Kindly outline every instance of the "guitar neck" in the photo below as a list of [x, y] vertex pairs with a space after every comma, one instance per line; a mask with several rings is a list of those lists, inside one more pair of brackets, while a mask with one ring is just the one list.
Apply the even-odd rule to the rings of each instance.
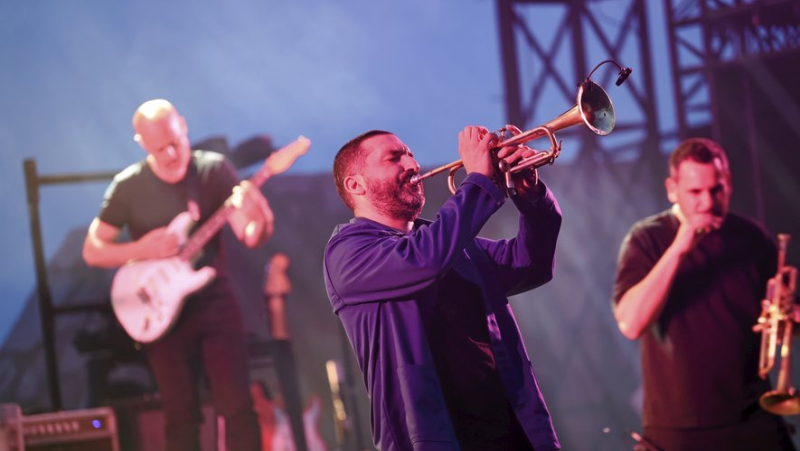
[[[201, 250], [219, 231], [224, 225], [234, 209], [232, 202], [232, 194], [225, 201], [221, 207], [200, 227], [194, 232], [187, 242], [185, 246], [179, 254], [179, 258], [188, 261], [195, 257]], [[249, 179], [249, 182], [257, 188], [260, 188], [272, 174], [266, 164], [260, 170]]]
[[279, 252], [273, 255], [266, 267], [266, 273], [264, 289], [264, 294], [266, 303], [268, 323], [267, 325], [272, 339], [285, 340], [289, 339], [288, 329], [286, 323], [285, 309], [286, 297], [291, 291], [292, 287], [287, 272], [290, 263], [288, 257], [284, 254]]
[[289, 338], [288, 330], [285, 319], [285, 298], [281, 295], [267, 295], [266, 298], [268, 313], [269, 327], [271, 338], [279, 340], [288, 340]]

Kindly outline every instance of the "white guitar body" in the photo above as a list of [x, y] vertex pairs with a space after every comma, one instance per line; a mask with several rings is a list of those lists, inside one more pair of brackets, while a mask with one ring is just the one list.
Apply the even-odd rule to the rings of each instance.
[[[201, 289], [211, 282], [216, 275], [215, 269], [210, 267], [194, 270], [189, 262], [176, 256], [171, 258], [134, 261], [129, 263], [119, 269], [114, 278], [111, 291], [111, 299], [113, 310], [126, 332], [135, 340], [142, 343], [153, 342], [168, 332], [178, 319], [187, 297]], [[182, 236], [185, 242], [188, 229], [192, 222], [188, 211], [174, 217], [167, 229]]]
[[205, 267], [195, 271], [189, 263], [176, 257], [165, 259], [136, 261], [122, 267], [116, 274], [113, 282], [111, 296], [112, 306], [118, 319], [127, 333], [135, 340], [142, 343], [153, 342], [168, 332], [177, 320], [187, 297], [206, 286], [216, 275], [214, 268]]

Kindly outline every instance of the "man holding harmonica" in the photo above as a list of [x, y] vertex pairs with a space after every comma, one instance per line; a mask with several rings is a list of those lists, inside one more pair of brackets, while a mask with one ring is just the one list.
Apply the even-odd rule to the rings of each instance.
[[769, 236], [757, 223], [729, 211], [731, 192], [731, 176], [725, 151], [712, 140], [696, 138], [683, 141], [670, 156], [666, 192], [672, 208], [637, 222], [622, 243], [613, 295], [614, 314], [623, 335], [631, 340], [640, 339], [644, 393], [643, 417], [645, 441], [660, 450], [770, 450], [793, 449], [781, 419], [760, 409], [758, 403], [759, 396], [770, 388], [769, 381], [758, 376], [760, 336], [751, 330], [758, 320], [767, 282], [776, 270], [776, 247]]

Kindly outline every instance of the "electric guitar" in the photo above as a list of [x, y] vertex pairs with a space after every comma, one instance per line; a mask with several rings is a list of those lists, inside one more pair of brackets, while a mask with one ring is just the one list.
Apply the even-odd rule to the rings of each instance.
[[[176, 216], [167, 227], [168, 231], [177, 233], [185, 243], [177, 255], [169, 258], [132, 261], [119, 269], [114, 278], [111, 291], [111, 299], [113, 311], [127, 333], [135, 340], [142, 343], [150, 343], [164, 336], [176, 322], [188, 297], [203, 288], [215, 278], [217, 272], [211, 267], [204, 267], [197, 270], [192, 269], [192, 262], [206, 244], [224, 225], [234, 209], [231, 196], [224, 203], [204, 224], [187, 239], [188, 231], [193, 222], [190, 212], [184, 212]], [[306, 153], [310, 145], [310, 140], [301, 136], [297, 140], [273, 153], [266, 159], [264, 166], [248, 180], [258, 188], [272, 176], [286, 171], [302, 155]]]
[[[251, 393], [261, 432], [262, 451], [296, 451], [294, 437], [288, 415], [285, 411], [282, 395], [273, 400], [267, 398], [265, 386], [254, 380], [251, 384]], [[285, 299], [292, 289], [291, 281], [286, 272], [290, 263], [289, 258], [284, 253], [276, 253], [270, 260], [267, 270], [264, 289], [270, 333], [272, 339], [288, 340], [289, 336], [285, 318]], [[302, 418], [307, 451], [327, 451], [327, 447], [318, 432], [320, 415], [322, 408], [320, 397], [312, 395], [303, 411]]]

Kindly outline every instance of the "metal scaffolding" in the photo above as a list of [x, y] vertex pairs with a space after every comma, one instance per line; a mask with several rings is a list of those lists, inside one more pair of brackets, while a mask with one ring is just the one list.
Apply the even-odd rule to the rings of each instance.
[[[725, 65], [740, 64], [759, 58], [787, 55], [800, 49], [800, 3], [794, 0], [665, 0], [664, 4], [669, 36], [668, 43], [673, 76], [678, 134], [681, 138], [695, 136], [698, 129], [710, 127], [713, 138], [720, 140], [722, 134], [718, 108], [715, 69]], [[745, 89], [743, 99], [746, 103], [743, 110], [752, 111], [751, 96]]]
[[[800, 2], [793, 0], [665, 0], [664, 6], [667, 20], [678, 133], [678, 137], [709, 136], [726, 146], [732, 159], [732, 167], [740, 167], [738, 182], [749, 197], [740, 206], [763, 223], [784, 228], [790, 220], [770, 219], [767, 198], [771, 196], [770, 187], [765, 184], [762, 166], [765, 158], [776, 160], [784, 159], [781, 148], [787, 145], [784, 138], [771, 143], [764, 142], [763, 135], [776, 135], [764, 130], [773, 127], [758, 122], [758, 113], [783, 116], [792, 110], [786, 86], [792, 83], [776, 73], [788, 73], [784, 68], [800, 65]], [[732, 110], [741, 116], [731, 119]], [[736, 137], [731, 137], [731, 130], [736, 130]], [[786, 179], [795, 178], [788, 173]]]
[[634, 398], [639, 386], [638, 361], [616, 329], [608, 300], [618, 247], [627, 229], [635, 220], [663, 208], [664, 159], [660, 150], [661, 138], [657, 116], [650, 33], [645, 0], [611, 1], [568, 1], [500, 0], [496, 2], [508, 122], [526, 130], [550, 121], [576, 101], [577, 87], [600, 61], [612, 59], [634, 70], [623, 86], [614, 87], [619, 72], [604, 65], [591, 78], [605, 89], [616, 106], [616, 127], [610, 136], [597, 136], [580, 125], [556, 132], [564, 141], [562, 155], [552, 168], [543, 168], [539, 173], [557, 196], [566, 214], [559, 240], [558, 282], [531, 296], [560, 301], [557, 307], [520, 304], [514, 307], [535, 349], [532, 354], [546, 367], [536, 366], [565, 449], [618, 450], [633, 445], [623, 431], [640, 425]]
[[[540, 125], [533, 120], [553, 117], [552, 111], [542, 114], [546, 109], [543, 104], [554, 100], [547, 95], [555, 91], [566, 106], [575, 103], [576, 84], [584, 80], [596, 63], [606, 59], [612, 59], [634, 68], [634, 74], [625, 85], [626, 96], [630, 94], [634, 111], [618, 112], [615, 134], [628, 136], [608, 142], [581, 131], [569, 130], [564, 136], [578, 136], [581, 157], [587, 157], [597, 151], [607, 156], [613, 144], [613, 154], [630, 156], [630, 152], [658, 152], [659, 133], [653, 82], [650, 43], [644, 0], [632, 0], [624, 2], [623, 15], [610, 26], [592, 13], [593, 6], [609, 2], [568, 0], [558, 1], [514, 0], [497, 0], [497, 10], [505, 90], [506, 116], [511, 123], [528, 126]], [[555, 36], [540, 36], [534, 20], [558, 20]], [[607, 88], [616, 77], [616, 72], [601, 71], [597, 77], [600, 85]], [[608, 91], [612, 98], [621, 91]]]
[[[541, 175], [557, 195], [565, 214], [559, 241], [558, 282], [537, 291], [532, 297], [557, 299], [559, 305], [515, 304], [525, 336], [531, 340], [536, 368], [565, 449], [617, 450], [632, 447], [630, 430], [640, 427], [641, 383], [636, 345], [620, 337], [609, 303], [619, 245], [632, 223], [668, 207], [663, 185], [667, 172], [664, 152], [678, 140], [693, 136], [709, 136], [721, 142], [728, 151], [735, 178], [737, 210], [761, 220], [770, 229], [800, 235], [800, 206], [794, 198], [800, 187], [795, 153], [800, 139], [800, 92], [790, 80], [800, 78], [799, 44], [800, 4], [797, 0], [665, 0], [660, 4], [638, 0], [496, 0], [507, 121], [525, 130], [546, 123], [575, 102], [576, 87], [599, 61], [612, 59], [635, 70], [623, 87], [613, 88], [616, 71], [599, 70], [593, 78], [613, 97], [618, 126], [609, 137], [598, 137], [579, 125], [556, 133], [564, 140], [564, 153], [552, 168], [541, 170]], [[665, 78], [656, 93], [655, 66]], [[657, 29], [664, 29], [665, 44], [658, 41]], [[674, 118], [671, 109], [670, 84], [675, 105]]]

